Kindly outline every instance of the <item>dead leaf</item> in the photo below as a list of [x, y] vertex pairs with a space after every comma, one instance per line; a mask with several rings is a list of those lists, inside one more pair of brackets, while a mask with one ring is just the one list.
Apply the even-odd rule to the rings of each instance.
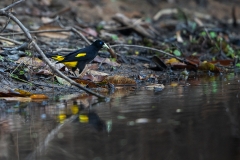
[[29, 97], [32, 99], [48, 99], [48, 96], [47, 96], [43, 94], [34, 94]]
[[20, 94], [20, 95], [25, 97], [28, 96], [32, 95], [32, 93], [25, 90], [17, 89], [13, 90], [17, 92]]
[[218, 68], [213, 64], [209, 62], [204, 61], [204, 62], [201, 63], [198, 68], [199, 70], [208, 71], [215, 72], [219, 73], [220, 72], [219, 68]]
[[108, 76], [110, 74], [103, 72], [101, 72], [93, 70], [89, 70], [88, 73], [89, 74], [95, 76]]
[[162, 90], [166, 87], [162, 84], [152, 84], [154, 85], [149, 85], [145, 87], [146, 89], [151, 90], [159, 90], [157, 91]]
[[91, 80], [93, 82], [100, 82], [104, 80], [107, 76], [98, 75], [94, 75], [88, 74], [86, 75], [81, 79], [86, 80]]
[[218, 64], [224, 66], [232, 66], [234, 62], [234, 60], [232, 59], [227, 59], [225, 60], [221, 60], [213, 61], [209, 62], [213, 64]]
[[16, 63], [22, 63], [28, 65], [35, 66], [36, 67], [40, 67], [45, 66], [45, 63], [40, 59], [36, 57], [21, 57], [21, 59], [20, 57]]
[[108, 77], [104, 80], [103, 81], [103, 82], [108, 83], [110, 83], [116, 85], [136, 85], [136, 84], [135, 80], [122, 76], [117, 75]]
[[71, 85], [69, 82], [62, 78], [58, 76], [55, 76], [55, 77], [60, 84], [68, 86], [72, 86]]
[[50, 70], [42, 69], [41, 69], [35, 74], [40, 75], [46, 75], [47, 76], [52, 75], [54, 74], [49, 71]]
[[96, 32], [97, 31], [91, 28], [85, 28], [84, 31], [93, 36], [96, 37], [98, 36], [98, 33]]
[[55, 19], [47, 17], [42, 17], [41, 19], [44, 25], [45, 24], [46, 24], [54, 22], [56, 19], [54, 18]]
[[[49, 32], [39, 33], [38, 35], [47, 37], [52, 38], [61, 39], [65, 39], [69, 37], [70, 36], [70, 32], [66, 32], [62, 31], [63, 32]], [[38, 30], [38, 31], [45, 30], [61, 30], [62, 28], [55, 26], [47, 25], [43, 25], [45, 26], [41, 26]]]
[[183, 43], [183, 40], [181, 36], [181, 31], [178, 31], [176, 32], [177, 42], [182, 43]]
[[88, 80], [80, 79], [75, 79], [74, 81], [82, 85], [83, 86], [88, 86], [90, 88], [97, 88], [98, 86], [93, 82]]
[[49, 6], [51, 5], [52, 1], [53, 0], [40, 0], [39, 4], [40, 2], [40, 5]]
[[0, 98], [1, 99], [3, 99], [7, 101], [13, 101], [26, 102], [30, 102], [31, 100], [31, 98], [29, 97], [4, 97]]
[[120, 64], [116, 62], [112, 61], [108, 58], [103, 58], [99, 56], [96, 56], [94, 59], [95, 62], [104, 63], [111, 65], [112, 66], [116, 66], [114, 67], [119, 66], [120, 66]]

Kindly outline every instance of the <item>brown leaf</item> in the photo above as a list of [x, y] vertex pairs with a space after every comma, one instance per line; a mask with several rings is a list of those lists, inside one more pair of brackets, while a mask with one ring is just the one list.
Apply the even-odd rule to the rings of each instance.
[[21, 59], [20, 57], [16, 63], [23, 63], [27, 65], [35, 66], [36, 67], [40, 67], [45, 66], [45, 63], [40, 59], [36, 57], [31, 58], [29, 57], [21, 57]]
[[34, 94], [29, 97], [32, 99], [48, 99], [48, 96], [47, 96], [43, 94]]
[[88, 80], [80, 79], [75, 79], [74, 81], [84, 86], [88, 86], [90, 88], [97, 88], [97, 85], [93, 82]]
[[93, 82], [100, 82], [104, 80], [107, 76], [97, 75], [93, 76], [95, 75], [88, 74], [86, 75], [81, 79], [87, 80], [91, 80]]
[[[63, 32], [49, 32], [39, 33], [40, 36], [43, 36], [51, 38], [61, 39], [65, 39], [69, 37], [70, 36], [70, 32], [66, 32], [62, 31]], [[62, 28], [56, 26], [48, 25], [43, 25], [45, 26], [41, 26], [38, 30], [38, 31], [45, 30], [61, 30]]]
[[93, 36], [96, 37], [98, 36], [98, 33], [96, 32], [97, 31], [91, 28], [85, 28], [84, 31]]
[[116, 85], [136, 85], [136, 84], [135, 80], [122, 76], [116, 75], [115, 76], [111, 76], [106, 78], [103, 82], [110, 83]]
[[45, 75], [49, 76], [50, 75], [54, 75], [48, 70], [44, 69], [40, 69], [36, 74], [41, 75]]
[[103, 58], [99, 56], [96, 56], [94, 59], [95, 62], [105, 63], [110, 65], [113, 66], [120, 66], [120, 64], [116, 62], [111, 61], [109, 58]]

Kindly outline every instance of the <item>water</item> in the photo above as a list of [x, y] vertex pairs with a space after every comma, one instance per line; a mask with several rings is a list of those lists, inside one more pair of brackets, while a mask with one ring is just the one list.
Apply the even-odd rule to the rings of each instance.
[[[239, 130], [240, 107], [239, 102], [239, 93], [240, 82], [238, 82], [239, 77], [230, 74], [230, 76], [201, 78], [197, 80], [188, 81], [191, 85], [187, 87], [180, 86], [174, 87], [167, 85], [163, 91], [159, 92], [155, 92], [142, 89], [120, 93], [116, 93], [110, 102], [95, 103], [96, 99], [92, 97], [85, 99], [83, 97], [76, 99], [78, 106], [81, 100], [82, 107], [76, 108], [72, 105], [73, 101], [54, 104], [42, 102], [34, 103], [4, 102], [1, 111], [1, 116], [0, 159], [36, 159], [51, 160], [51, 159], [72, 160], [77, 159], [82, 160], [119, 160], [123, 159], [132, 160], [156, 160], [160, 159], [167, 160], [216, 160], [234, 160], [240, 159]], [[72, 115], [80, 109], [80, 114]], [[92, 104], [90, 108], [86, 108], [89, 103]]]

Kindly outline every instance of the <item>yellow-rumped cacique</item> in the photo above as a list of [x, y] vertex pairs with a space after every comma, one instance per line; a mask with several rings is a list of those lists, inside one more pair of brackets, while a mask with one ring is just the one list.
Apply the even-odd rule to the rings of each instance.
[[[81, 73], [85, 67], [85, 65], [94, 59], [98, 53], [99, 50], [105, 47], [105, 48], [109, 49], [109, 47], [101, 40], [96, 40], [90, 45], [84, 48], [80, 49], [79, 49], [68, 54], [63, 56], [61, 55], [59, 55], [51, 56], [51, 58], [59, 62], [56, 63], [62, 63], [69, 68], [71, 68], [74, 73], [78, 67], [79, 71], [79, 73]], [[48, 57], [50, 56], [48, 55], [47, 55]]]

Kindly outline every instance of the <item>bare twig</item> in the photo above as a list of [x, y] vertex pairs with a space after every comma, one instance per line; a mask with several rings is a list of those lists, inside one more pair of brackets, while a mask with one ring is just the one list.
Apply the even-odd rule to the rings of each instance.
[[1, 41], [2, 40], [9, 41], [9, 42], [14, 43], [20, 45], [23, 43], [21, 42], [7, 38], [0, 36]]
[[6, 28], [10, 21], [10, 19], [9, 17], [5, 24], [3, 28], [1, 29], [0, 33], [2, 33]]
[[112, 48], [119, 47], [134, 47], [143, 49], [150, 50], [162, 53], [168, 56], [175, 58], [180, 61], [183, 62], [188, 63], [186, 64], [190, 64], [196, 66], [197, 66], [197, 64], [189, 60], [180, 58], [176, 56], [166, 52], [162, 50], [157, 49], [149, 47], [142, 46], [138, 45], [133, 45], [121, 44], [117, 44], [115, 45], [111, 45]]
[[81, 33], [74, 28], [71, 28], [71, 32], [72, 31], [76, 33], [85, 41], [90, 45], [91, 43], [92, 42], [88, 41], [88, 39]]
[[[31, 44], [42, 57], [43, 61], [46, 62], [53, 71], [62, 78], [69, 82], [70, 84], [74, 85], [79, 88], [87, 92], [100, 98], [106, 98], [106, 97], [93, 91], [82, 86], [66, 76], [58, 70], [54, 68], [54, 67], [51, 63], [49, 59], [48, 59], [40, 48], [32, 37], [27, 28], [11, 13], [5, 12], [5, 10], [0, 10], [0, 15], [6, 16], [11, 18], [22, 30], [27, 38], [30, 42], [30, 46]], [[15, 3], [13, 4], [17, 4], [25, 0], [21, 0]]]
[[16, 5], [26, 0], [20, 0], [16, 2], [15, 2], [8, 6], [2, 9], [1, 10], [5, 12], [6, 11], [7, 11], [12, 8]]
[[[42, 33], [51, 32], [68, 32], [72, 30], [70, 29], [54, 29], [52, 30], [45, 30], [33, 31], [29, 31], [29, 33], [34, 34]], [[18, 35], [26, 34], [23, 32], [16, 32], [14, 33], [4, 33], [0, 34], [2, 36]]]

